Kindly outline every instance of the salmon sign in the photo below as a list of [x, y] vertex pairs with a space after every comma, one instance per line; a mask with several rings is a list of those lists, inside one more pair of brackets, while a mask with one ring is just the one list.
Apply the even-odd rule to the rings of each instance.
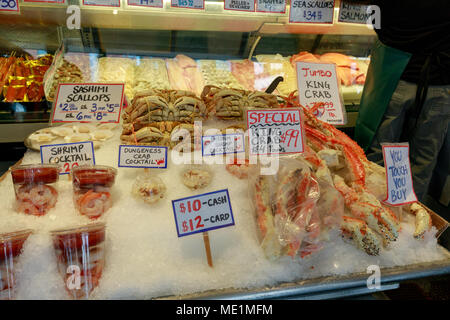
[[299, 103], [310, 110], [316, 103], [324, 103], [318, 108], [313, 110], [313, 114], [319, 119], [334, 125], [341, 124], [345, 124], [345, 114], [343, 110], [343, 106], [340, 95], [335, 64], [330, 64], [298, 62], [296, 63], [299, 98]]
[[248, 110], [247, 111], [247, 120], [249, 139], [250, 155], [266, 155], [279, 154], [302, 153], [304, 148], [303, 134], [300, 109], [291, 108], [293, 109]]

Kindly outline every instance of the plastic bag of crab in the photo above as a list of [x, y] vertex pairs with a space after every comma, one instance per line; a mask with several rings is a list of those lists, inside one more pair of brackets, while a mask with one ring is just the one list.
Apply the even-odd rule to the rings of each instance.
[[[254, 206], [254, 210], [260, 242], [267, 258], [273, 260], [277, 259], [282, 256], [288, 255], [293, 258], [299, 256], [303, 258], [321, 249], [326, 238], [327, 230], [339, 226], [343, 209], [343, 203], [326, 200], [326, 195], [321, 194], [331, 186], [324, 180], [320, 181], [305, 161], [293, 158], [279, 158], [279, 170], [274, 175], [263, 175], [260, 166], [251, 166], [249, 174], [249, 183], [250, 197]], [[322, 195], [323, 199], [319, 201]]]

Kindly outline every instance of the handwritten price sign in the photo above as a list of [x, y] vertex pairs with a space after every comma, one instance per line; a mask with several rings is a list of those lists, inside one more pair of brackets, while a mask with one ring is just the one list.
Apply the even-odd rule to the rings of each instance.
[[303, 133], [301, 119], [301, 114], [299, 109], [272, 109], [268, 110], [247, 110], [247, 123], [249, 131], [249, 140], [250, 154], [255, 155], [287, 154], [292, 153], [302, 153], [304, 144], [303, 139]]
[[95, 159], [93, 141], [85, 141], [87, 142], [68, 143], [64, 144], [44, 145], [40, 147], [41, 159], [41, 164], [60, 164], [62, 167], [60, 174], [69, 174], [72, 168], [81, 165], [87, 165], [85, 164], [95, 165]]
[[83, 5], [90, 6], [97, 6], [114, 7], [120, 7], [120, 0], [83, 0]]
[[340, 5], [338, 22], [342, 22], [349, 23], [366, 24], [371, 14], [367, 13], [368, 5], [353, 4], [349, 3], [344, 0], [342, 0]]
[[291, 5], [289, 17], [289, 23], [332, 23], [333, 21], [334, 0], [292, 0]]
[[176, 200], [172, 200], [173, 209], [178, 236], [179, 237], [215, 229], [231, 226], [235, 224], [230, 201], [228, 189], [216, 191]]
[[0, 0], [0, 11], [17, 12], [19, 12], [19, 7], [18, 0]]
[[204, 9], [204, 0], [171, 0], [171, 7], [181, 8], [198, 9]]
[[387, 198], [383, 201], [391, 205], [401, 205], [416, 202], [417, 198], [414, 192], [409, 157], [409, 145], [405, 143], [397, 145], [386, 144], [382, 144], [383, 156], [386, 170], [387, 188]]
[[87, 84], [59, 84], [56, 98], [53, 110], [52, 122], [108, 122], [119, 123], [121, 108], [123, 101], [124, 84], [111, 84], [89, 83]]
[[224, 9], [226, 10], [245, 11], [250, 12], [254, 12], [255, 10], [255, 1], [253, 0], [224, 0]]
[[205, 156], [221, 155], [225, 154], [240, 153], [245, 152], [244, 134], [240, 133], [232, 133], [234, 134], [212, 135], [206, 136], [202, 136], [202, 155]]
[[286, 11], [286, 1], [284, 0], [256, 0], [256, 10], [257, 12], [278, 13], [285, 13]]
[[127, 2], [128, 6], [136, 6], [151, 7], [162, 8], [163, 6], [163, 1], [161, 0], [128, 0]]
[[301, 62], [297, 62], [297, 75], [299, 98], [299, 103], [310, 109], [318, 102], [324, 103], [321, 107], [313, 111], [314, 115], [321, 120], [325, 121], [332, 124], [345, 124], [345, 115], [343, 109], [336, 72], [336, 68], [334, 64], [311, 63]]
[[118, 167], [143, 168], [167, 168], [167, 158], [168, 148], [160, 146], [145, 146], [123, 145], [119, 145], [119, 158]]

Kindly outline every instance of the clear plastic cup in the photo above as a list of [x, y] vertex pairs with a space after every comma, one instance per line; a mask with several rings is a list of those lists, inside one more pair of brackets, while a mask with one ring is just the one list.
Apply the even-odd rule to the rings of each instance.
[[24, 230], [8, 233], [0, 234], [0, 300], [9, 300], [14, 298], [15, 294], [15, 287], [16, 283], [14, 267], [22, 251], [23, 244], [32, 232], [32, 230]]
[[65, 287], [71, 298], [76, 299], [87, 299], [94, 288], [98, 286], [102, 273], [105, 261], [105, 223], [95, 223], [84, 226], [61, 230], [51, 231], [59, 272], [65, 283]]
[[114, 183], [117, 171], [114, 167], [95, 165], [94, 166], [86, 165], [73, 168], [72, 171], [72, 178], [74, 197], [74, 203], [80, 214], [85, 215], [92, 219], [98, 218], [112, 206], [112, 202], [110, 190]]
[[57, 201], [58, 193], [55, 186], [59, 178], [60, 166], [52, 164], [39, 164], [35, 165], [21, 165], [13, 168], [11, 172], [16, 198], [16, 211], [32, 215], [41, 216], [46, 214], [48, 210], [54, 207]]

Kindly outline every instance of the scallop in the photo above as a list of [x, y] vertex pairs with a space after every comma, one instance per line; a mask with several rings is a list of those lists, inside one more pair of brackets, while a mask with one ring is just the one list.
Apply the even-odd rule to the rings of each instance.
[[64, 139], [66, 143], [82, 142], [86, 141], [90, 141], [91, 139], [90, 135], [86, 133], [74, 133], [76, 134], [72, 134], [65, 137]]
[[118, 126], [118, 124], [114, 123], [102, 123], [97, 126], [97, 129], [106, 130], [113, 130], [117, 128]]
[[109, 130], [96, 130], [90, 134], [93, 140], [96, 141], [104, 141], [112, 137], [113, 136], [113, 132]]
[[53, 135], [48, 133], [35, 133], [31, 135], [30, 134], [29, 139], [32, 144], [41, 144], [50, 142], [58, 138]]
[[94, 127], [86, 124], [81, 124], [74, 126], [74, 130], [78, 133], [91, 133], [94, 129]]
[[57, 126], [59, 127], [49, 128], [51, 129], [51, 133], [57, 136], [62, 137], [66, 137], [73, 134], [74, 132], [72, 126]]

